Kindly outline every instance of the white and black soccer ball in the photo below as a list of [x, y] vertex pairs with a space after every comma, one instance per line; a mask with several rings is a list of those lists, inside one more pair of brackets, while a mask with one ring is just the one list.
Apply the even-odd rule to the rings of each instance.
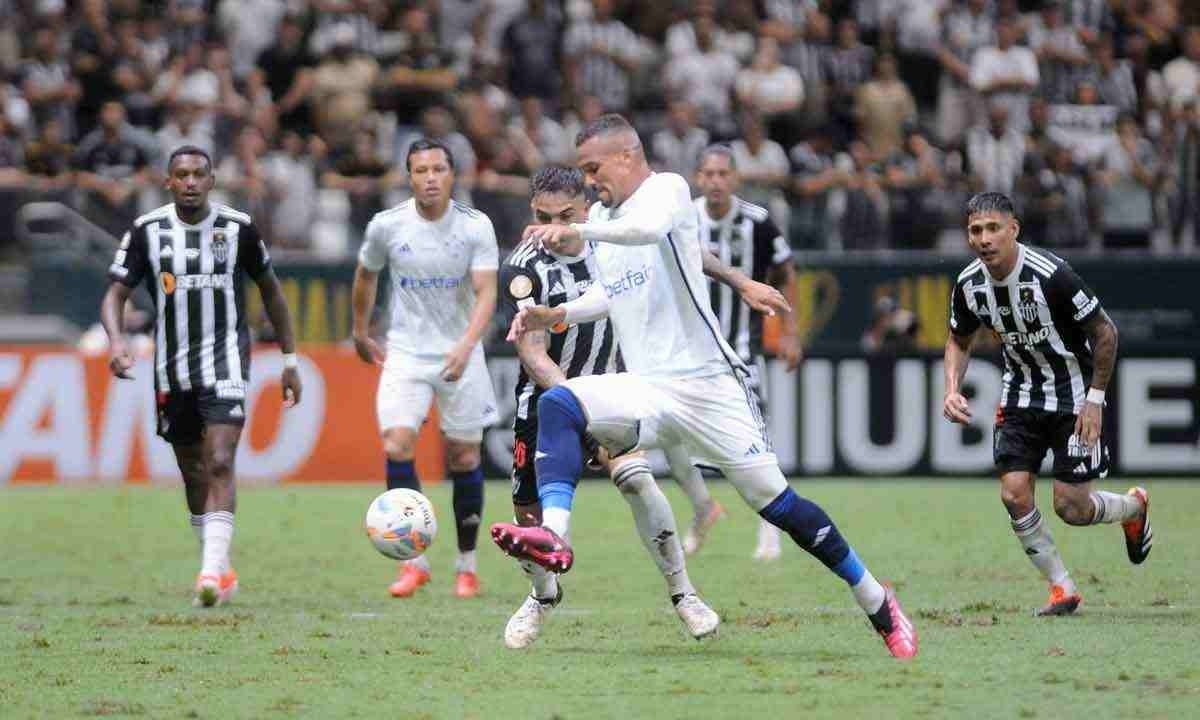
[[432, 504], [423, 494], [411, 489], [392, 489], [380, 495], [371, 502], [366, 513], [365, 528], [368, 537], [376, 549], [385, 556], [398, 560], [410, 560], [423, 554], [432, 543], [437, 533], [437, 522]]

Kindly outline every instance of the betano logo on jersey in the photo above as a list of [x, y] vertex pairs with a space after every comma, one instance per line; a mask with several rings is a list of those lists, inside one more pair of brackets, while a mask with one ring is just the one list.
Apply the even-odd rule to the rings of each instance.
[[1000, 333], [1003, 343], [1010, 345], [1017, 345], [1034, 346], [1048, 339], [1050, 334], [1050, 327], [1047, 326], [1033, 332], [1028, 333], [1018, 332], [1008, 332]]
[[394, 281], [398, 283], [400, 288], [418, 290], [433, 290], [456, 289], [463, 284], [463, 278], [459, 277], [434, 277], [424, 278], [405, 276], [398, 276]]
[[233, 285], [233, 276], [226, 274], [205, 274], [175, 275], [169, 272], [163, 272], [160, 276], [163, 292], [167, 295], [171, 295], [177, 290], [227, 289]]
[[645, 265], [639, 270], [627, 270], [624, 276], [614, 283], [604, 283], [604, 287], [609, 298], [638, 289], [647, 283], [649, 279], [649, 265]]

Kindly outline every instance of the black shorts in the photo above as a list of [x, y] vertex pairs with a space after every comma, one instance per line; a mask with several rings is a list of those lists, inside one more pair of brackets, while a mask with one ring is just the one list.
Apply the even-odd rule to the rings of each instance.
[[1109, 468], [1109, 455], [1106, 441], [1103, 435], [1091, 450], [1079, 446], [1074, 439], [1076, 416], [1072, 414], [1029, 409], [1002, 409], [997, 410], [995, 427], [993, 456], [997, 470], [1001, 473], [1024, 471], [1037, 474], [1048, 449], [1054, 451], [1052, 473], [1056, 480], [1071, 483], [1082, 483], [1107, 476]]
[[[514, 441], [512, 474], [512, 497], [514, 505], [529, 505], [538, 503], [539, 499], [535, 461], [537, 446], [538, 424], [535, 416], [527, 419], [514, 419]], [[583, 457], [587, 466], [595, 468], [595, 457], [600, 445], [587, 433], [583, 443]]]
[[157, 434], [172, 445], [190, 445], [200, 442], [207, 426], [213, 424], [244, 425], [245, 419], [244, 400], [219, 398], [213, 390], [205, 389], [193, 391], [181, 391], [157, 394]]

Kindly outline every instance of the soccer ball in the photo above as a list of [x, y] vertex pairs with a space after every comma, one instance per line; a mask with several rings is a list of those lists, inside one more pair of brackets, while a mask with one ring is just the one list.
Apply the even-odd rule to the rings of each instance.
[[380, 495], [369, 505], [365, 520], [365, 528], [367, 535], [377, 550], [385, 556], [398, 560], [410, 560], [419, 556], [431, 545], [437, 533], [437, 523], [432, 504], [422, 493], [410, 489], [392, 489]]

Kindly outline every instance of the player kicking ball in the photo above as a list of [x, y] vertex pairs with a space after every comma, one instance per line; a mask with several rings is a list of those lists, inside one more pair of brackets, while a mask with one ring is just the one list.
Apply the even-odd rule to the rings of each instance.
[[[498, 251], [493, 225], [486, 215], [450, 199], [454, 181], [454, 159], [444, 144], [420, 139], [410, 146], [406, 161], [413, 198], [374, 217], [367, 227], [352, 288], [353, 335], [356, 351], [363, 361], [382, 366], [376, 408], [386, 459], [387, 487], [421, 490], [414, 463], [416, 438], [435, 397], [446, 446], [446, 461], [453, 483], [452, 499], [458, 546], [454, 594], [462, 599], [476, 596], [480, 589], [476, 564], [476, 544], [485, 500], [480, 451], [483, 429], [499, 420], [494, 393], [480, 342], [495, 309]], [[369, 334], [371, 313], [375, 302], [379, 272], [389, 269], [391, 284], [391, 318], [385, 350]], [[401, 564], [399, 578], [388, 587], [392, 597], [409, 597], [432, 578], [427, 558], [423, 556]]]
[[[605, 317], [594, 321], [556, 329], [552, 334], [530, 331], [514, 342], [522, 365], [516, 388], [517, 413], [514, 422], [513, 503], [517, 525], [538, 527], [542, 520], [535, 468], [538, 429], [537, 402], [544, 392], [572, 377], [610, 373], [618, 370], [618, 350], [612, 327]], [[717, 631], [719, 616], [702, 601], [690, 581], [672, 509], [654, 479], [644, 454], [635, 452], [610, 459], [599, 449], [597, 463], [606, 470], [632, 510], [638, 535], [665, 579], [674, 609], [693, 637], [700, 639]], [[517, 247], [502, 266], [500, 278], [501, 310], [509, 320], [523, 307], [561, 304], [578, 297], [600, 278], [592, 248], [579, 237], [560, 245], [541, 247], [529, 241]], [[538, 171], [532, 181], [531, 206], [536, 224], [567, 224], [587, 218], [584, 176], [577, 168], [550, 165]], [[520, 564], [532, 581], [532, 591], [505, 628], [505, 645], [515, 650], [534, 643], [551, 611], [564, 597], [556, 573], [526, 559]], [[723, 267], [713, 267], [712, 274], [735, 286], [752, 306], [769, 311], [789, 309], [782, 295], [768, 286], [752, 282], [742, 274]], [[682, 470], [693, 471], [685, 457]]]
[[202, 561], [195, 585], [194, 605], [208, 607], [228, 602], [238, 590], [238, 577], [230, 562], [236, 500], [234, 461], [245, 418], [245, 392], [250, 373], [250, 336], [239, 286], [243, 271], [255, 282], [283, 352], [282, 390], [285, 407], [300, 402], [301, 387], [289, 313], [264, 242], [248, 215], [208, 200], [214, 181], [210, 156], [199, 147], [185, 146], [170, 153], [166, 186], [174, 202], [137, 218], [122, 240], [108, 273], [111, 281], [101, 303], [101, 321], [110, 341], [110, 370], [117, 378], [130, 379], [134, 361], [124, 334], [124, 309], [131, 294], [143, 281], [157, 306], [154, 376], [157, 404], [157, 433], [171, 444], [184, 481], [190, 523], [200, 545]]
[[911, 659], [918, 651], [917, 635], [892, 591], [874, 578], [822, 508], [792, 491], [780, 470], [752, 392], [746, 385], [747, 368], [720, 333], [705, 285], [697, 212], [686, 181], [676, 173], [652, 173], [636, 131], [620, 115], [605, 115], [588, 125], [577, 137], [578, 166], [600, 197], [585, 223], [531, 226], [524, 234], [548, 248], [576, 241], [594, 242], [601, 279], [579, 298], [554, 307], [523, 307], [511, 323], [510, 340], [560, 324], [573, 325], [609, 317], [629, 372], [573, 377], [545, 392], [538, 401], [538, 452], [535, 461], [543, 518], [541, 527], [494, 526], [493, 538], [510, 554], [560, 572], [568, 571], [575, 557], [567, 539], [574, 494], [583, 466], [582, 439], [590, 434], [616, 457], [636, 449], [683, 445], [696, 462], [718, 468], [756, 512], [785, 532], [845, 582], [894, 657]]
[[1083, 600], [1035, 503], [1035, 479], [1047, 451], [1053, 449], [1053, 503], [1056, 514], [1070, 525], [1122, 523], [1128, 559], [1140, 565], [1151, 551], [1153, 535], [1148, 519], [1149, 498], [1145, 490], [1136, 486], [1123, 495], [1093, 489], [1092, 481], [1108, 475], [1108, 453], [1102, 430], [1105, 391], [1115, 365], [1118, 331], [1095, 295], [1064, 260], [1048, 252], [1019, 242], [1020, 225], [1009, 197], [989, 191], [970, 198], [966, 208], [968, 245], [978, 257], [959, 274], [951, 300], [950, 332], [944, 354], [945, 380], [944, 416], [951, 422], [968, 424], [973, 416], [961, 390], [974, 338], [981, 327], [997, 332], [1003, 345], [1005, 370], [994, 432], [994, 460], [1000, 479], [1001, 498], [1010, 516], [1013, 529], [1026, 554], [1050, 585], [1050, 600], [1035, 614], [1048, 616], [1072, 614]]

